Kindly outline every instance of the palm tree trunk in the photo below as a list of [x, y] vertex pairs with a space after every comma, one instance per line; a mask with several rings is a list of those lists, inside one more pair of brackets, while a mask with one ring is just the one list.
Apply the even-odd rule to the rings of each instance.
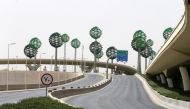
[[[113, 74], [113, 68], [111, 68], [111, 74]], [[113, 63], [113, 58], [111, 61], [112, 65]]]
[[140, 49], [138, 49], [138, 56], [137, 69], [137, 73], [141, 74], [141, 60]]
[[66, 43], [64, 43], [64, 62], [63, 69], [65, 73], [66, 71]]
[[58, 71], [57, 60], [57, 48], [55, 48], [55, 64], [54, 71]]
[[147, 68], [147, 58], [145, 58], [145, 71]]
[[[74, 59], [76, 63], [76, 51], [77, 52], [75, 47], [75, 54]], [[74, 73], [76, 73], [76, 64], [74, 66]]]

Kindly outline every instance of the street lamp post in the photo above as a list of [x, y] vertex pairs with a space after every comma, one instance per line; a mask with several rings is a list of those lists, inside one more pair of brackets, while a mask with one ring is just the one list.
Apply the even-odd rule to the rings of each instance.
[[51, 56], [51, 69], [50, 69], [52, 72], [52, 65], [53, 57], [55, 56]]
[[7, 75], [7, 83], [6, 88], [8, 91], [8, 86], [9, 82], [8, 84], [9, 80], [8, 82], [9, 72], [9, 53], [10, 45], [15, 45], [17, 43], [11, 43], [9, 44], [8, 45], [8, 62]]
[[108, 63], [110, 58], [115, 57], [115, 54], [114, 54], [110, 56], [109, 56], [107, 60], [106, 67], [106, 79], [108, 79]]
[[114, 72], [116, 75], [117, 67], [118, 66], [114, 66], [115, 70]]
[[83, 55], [84, 49], [84, 45], [82, 45], [82, 51], [81, 64], [81, 69], [83, 74], [84, 72], [84, 58], [83, 60], [84, 56], [84, 53]]
[[45, 53], [40, 53], [40, 72], [41, 70], [41, 65], [42, 67], [41, 62], [41, 55], [43, 54], [47, 54]]
[[16, 65], [15, 70], [17, 70], [17, 62], [18, 56], [16, 56]]

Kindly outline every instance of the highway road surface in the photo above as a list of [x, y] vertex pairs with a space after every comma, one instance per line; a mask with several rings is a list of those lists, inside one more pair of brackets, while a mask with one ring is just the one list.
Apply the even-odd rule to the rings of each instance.
[[[12, 91], [8, 92], [4, 91], [1, 92], [0, 90], [0, 106], [1, 104], [10, 103], [15, 103], [19, 102], [19, 101], [27, 98], [36, 97], [45, 96], [45, 88], [42, 88], [38, 89], [27, 90], [17, 91]], [[91, 73], [90, 74], [86, 74], [85, 77], [79, 80], [72, 82], [68, 84], [62, 85], [59, 86], [59, 88], [62, 88], [63, 86], [67, 88], [74, 87], [83, 87], [84, 85], [89, 86], [87, 85], [92, 85], [102, 80], [103, 78], [103, 76], [98, 75], [100, 74], [95, 74]], [[58, 88], [57, 86], [55, 87]]]
[[66, 98], [67, 99], [63, 99], [65, 102], [78, 107], [83, 107], [86, 109], [164, 109], [164, 108], [153, 103], [149, 98], [147, 94], [142, 86], [141, 82], [134, 76], [118, 75], [114, 76], [113, 75], [113, 80], [109, 85], [102, 89], [95, 92], [90, 93]]

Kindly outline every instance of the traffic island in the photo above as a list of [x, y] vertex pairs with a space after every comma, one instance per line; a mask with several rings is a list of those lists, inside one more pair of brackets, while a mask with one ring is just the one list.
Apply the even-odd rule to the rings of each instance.
[[16, 104], [4, 104], [0, 106], [0, 109], [84, 109], [82, 108], [77, 108], [70, 106], [66, 104], [61, 103], [56, 100], [53, 100], [49, 97], [39, 97], [37, 98], [31, 98], [23, 100], [20, 102]]
[[100, 82], [97, 84], [91, 86], [79, 87], [68, 89], [60, 90], [51, 92], [50, 94], [49, 92], [49, 96], [53, 98], [54, 99], [59, 99], [64, 98], [70, 96], [78, 95], [81, 94], [88, 93], [99, 90], [100, 89], [104, 87], [110, 83], [111, 83], [112, 79], [111, 77], [110, 79], [106, 79], [106, 80], [100, 83]]

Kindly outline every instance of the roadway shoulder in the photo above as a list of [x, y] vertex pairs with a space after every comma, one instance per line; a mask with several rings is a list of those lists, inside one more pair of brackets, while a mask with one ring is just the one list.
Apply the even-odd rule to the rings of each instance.
[[170, 98], [166, 97], [161, 95], [153, 89], [152, 88], [143, 77], [142, 78], [139, 74], [135, 74], [135, 75], [141, 82], [143, 86], [143, 87], [147, 93], [149, 97], [151, 100], [152, 101], [156, 104], [164, 107], [168, 109], [190, 109], [190, 102], [183, 101]]

